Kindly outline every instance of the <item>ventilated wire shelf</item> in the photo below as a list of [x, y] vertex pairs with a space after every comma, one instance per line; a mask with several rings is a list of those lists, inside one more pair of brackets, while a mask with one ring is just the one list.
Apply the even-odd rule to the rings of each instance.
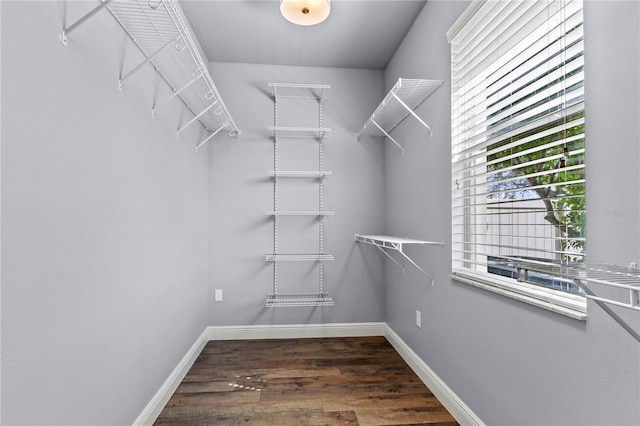
[[386, 136], [404, 152], [404, 148], [389, 134], [410, 115], [414, 117], [432, 133], [431, 128], [413, 111], [418, 107], [438, 88], [445, 82], [441, 80], [413, 79], [406, 79], [400, 78], [397, 82], [374, 111], [356, 135], [357, 140], [364, 134], [374, 136]]
[[326, 293], [322, 292], [320, 293], [315, 293], [271, 294], [267, 295], [265, 306], [268, 307], [293, 307], [316, 306], [333, 306], [335, 301]]
[[326, 97], [326, 91], [332, 87], [330, 85], [314, 84], [288, 83], [268, 83], [274, 97], [275, 98], [308, 98], [317, 99], [320, 104]]
[[[640, 343], [640, 333], [632, 327], [628, 323], [609, 307], [610, 305], [629, 309], [640, 313], [640, 268], [636, 265], [625, 266], [608, 264], [557, 265], [526, 263], [517, 264], [517, 281], [535, 284], [535, 281], [529, 281], [530, 273], [546, 275], [552, 278], [562, 278], [573, 281], [580, 289], [583, 295], [594, 302]], [[622, 295], [627, 295], [628, 299], [623, 302]], [[595, 288], [602, 294], [596, 294]]]
[[179, 126], [178, 134], [197, 120], [209, 133], [197, 143], [198, 148], [225, 128], [232, 136], [238, 135], [240, 131], [231, 116], [209, 74], [206, 63], [201, 56], [196, 42], [188, 30], [188, 26], [177, 4], [172, 0], [156, 0], [152, 1], [140, 0], [119, 1], [105, 0], [73, 24], [63, 29], [60, 37], [63, 45], [67, 46], [69, 34], [105, 7], [144, 55], [144, 60], [136, 65], [122, 70], [118, 80], [120, 88], [126, 85], [126, 80], [144, 66], [151, 64], [171, 88], [171, 94], [155, 103], [152, 112], [176, 98], [180, 99], [194, 116], [186, 121]]
[[333, 216], [335, 212], [331, 211], [267, 211], [265, 215], [272, 216]]
[[300, 138], [309, 139], [307, 138], [316, 139], [321, 142], [322, 142], [327, 135], [332, 130], [329, 128], [319, 128], [297, 127], [269, 127], [269, 130], [274, 137], [289, 138]]
[[412, 259], [404, 251], [403, 246], [408, 245], [444, 245], [444, 242], [430, 241], [421, 240], [397, 237], [381, 235], [368, 235], [354, 234], [355, 241], [372, 245], [376, 247], [386, 256], [404, 270], [404, 267], [385, 251], [385, 249], [390, 249], [397, 252], [413, 265], [429, 279], [433, 285], [435, 280], [426, 272]]
[[323, 254], [267, 254], [264, 261], [275, 262], [284, 262], [323, 261], [330, 261], [334, 260], [333, 255]]
[[[522, 263], [517, 265], [517, 281], [529, 282], [529, 272], [534, 272], [552, 277], [564, 278], [575, 282], [582, 290], [587, 298], [635, 310], [640, 312], [640, 268], [633, 266], [625, 266], [606, 264], [587, 264], [567, 266], [563, 265], [551, 265]], [[629, 293], [629, 302], [604, 298], [589, 294], [589, 290], [584, 286], [589, 283], [593, 283], [607, 287], [622, 289]]]
[[329, 176], [333, 173], [329, 171], [269, 171], [269, 177], [296, 178], [314, 178], [323, 179]]
[[[117, 1], [110, 4], [108, 9], [148, 58], [153, 56], [152, 63], [168, 82], [174, 93], [181, 89], [180, 96], [205, 128], [212, 132], [224, 127], [232, 134], [238, 134], [239, 130], [222, 99], [208, 71], [207, 66], [200, 53], [175, 2], [171, 0], [164, 0], [153, 2], [137, 0], [124, 2]], [[169, 43], [169, 47], [164, 48]]]
[[421, 104], [438, 88], [443, 84], [443, 80], [411, 79], [403, 79], [401, 78], [389, 92], [360, 130], [359, 134], [365, 134], [384, 136], [380, 131], [377, 126], [372, 126], [371, 120], [375, 120], [378, 124], [388, 132], [392, 131], [405, 119], [410, 115], [410, 111], [414, 110]]

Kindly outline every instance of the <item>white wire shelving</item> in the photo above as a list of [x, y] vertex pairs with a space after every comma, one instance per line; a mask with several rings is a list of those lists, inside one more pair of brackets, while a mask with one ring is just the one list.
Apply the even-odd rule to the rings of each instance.
[[400, 78], [378, 106], [362, 127], [356, 134], [356, 139], [360, 139], [362, 135], [367, 134], [373, 136], [385, 136], [395, 144], [404, 154], [404, 147], [391, 136], [391, 132], [403, 122], [407, 117], [412, 116], [416, 119], [433, 134], [431, 127], [420, 118], [414, 111], [438, 88], [445, 82], [441, 80], [413, 79]]
[[434, 284], [434, 279], [418, 265], [405, 253], [403, 249], [405, 245], [444, 245], [444, 242], [429, 241], [380, 235], [365, 235], [355, 234], [355, 241], [370, 244], [376, 247], [386, 256], [390, 259], [404, 271], [404, 267], [384, 250], [386, 249], [390, 249], [399, 253], [421, 272], [430, 280], [432, 285]]
[[231, 136], [238, 136], [240, 132], [215, 85], [193, 37], [188, 29], [188, 25], [178, 5], [172, 0], [134, 0], [122, 1], [104, 0], [97, 6], [61, 32], [60, 41], [67, 47], [70, 34], [77, 28], [101, 10], [106, 9], [119, 24], [144, 56], [144, 60], [119, 75], [118, 85], [121, 90], [129, 77], [145, 66], [151, 65], [169, 86], [172, 94], [154, 103], [151, 116], [155, 116], [156, 111], [175, 99], [179, 99], [191, 113], [193, 117], [178, 125], [177, 136], [197, 120], [204, 129], [206, 134], [195, 144], [198, 149], [222, 131], [226, 129]]
[[270, 177], [279, 178], [307, 178], [324, 179], [331, 176], [332, 172], [328, 171], [269, 171], [268, 173]]
[[272, 262], [305, 262], [328, 261], [334, 261], [334, 256], [327, 254], [267, 254], [265, 257], [265, 261]]
[[333, 216], [335, 212], [331, 211], [284, 211], [267, 211], [265, 215], [272, 216]]
[[308, 98], [317, 100], [319, 104], [322, 104], [326, 98], [327, 91], [332, 87], [330, 85], [318, 84], [292, 83], [267, 83], [275, 100], [276, 98]]
[[[522, 263], [517, 265], [517, 280], [521, 282], [536, 283], [529, 280], [531, 272], [554, 278], [561, 278], [572, 280], [580, 289], [585, 298], [593, 301], [640, 343], [640, 334], [617, 314], [609, 305], [629, 309], [640, 313], [640, 268], [636, 265], [625, 266], [608, 264], [598, 264], [558, 265]], [[607, 296], [597, 295], [596, 291], [606, 293]]]
[[[333, 256], [324, 253], [324, 216], [334, 216], [334, 211], [324, 210], [323, 184], [325, 179], [332, 174], [324, 169], [323, 152], [323, 141], [331, 129], [322, 126], [323, 112], [323, 105], [329, 85], [289, 83], [269, 83], [274, 102], [274, 126], [268, 128], [274, 139], [274, 168], [267, 173], [273, 179], [274, 191], [274, 209], [265, 213], [273, 217], [274, 229], [274, 253], [265, 255], [265, 261], [273, 263], [273, 292], [267, 295], [265, 307], [326, 306], [334, 306], [334, 301], [324, 290], [324, 281], [325, 277], [324, 262], [334, 260]], [[316, 216], [318, 225], [318, 252], [310, 254], [283, 254], [278, 252], [280, 239], [285, 236], [279, 234], [279, 224], [282, 216]], [[278, 170], [279, 140], [283, 138], [315, 139], [319, 141], [317, 150], [318, 170]], [[280, 210], [278, 206], [280, 194], [279, 190], [281, 178], [311, 178], [317, 180], [318, 196], [318, 210]], [[318, 271], [318, 291], [314, 293], [279, 293], [279, 283], [278, 266], [279, 262], [316, 262]], [[279, 112], [277, 103], [284, 98], [296, 98], [313, 101], [318, 106], [318, 127], [278, 127]], [[287, 237], [299, 237], [295, 236], [287, 235]]]
[[309, 293], [271, 294], [267, 295], [265, 306], [268, 307], [302, 307], [307, 306], [311, 307], [322, 306], [334, 306], [334, 301], [328, 294], [323, 292], [324, 293]]
[[322, 128], [300, 127], [269, 127], [269, 130], [274, 137], [289, 138], [300, 138], [302, 139], [309, 138], [318, 140], [319, 142], [323, 142], [325, 138], [331, 130], [330, 128]]

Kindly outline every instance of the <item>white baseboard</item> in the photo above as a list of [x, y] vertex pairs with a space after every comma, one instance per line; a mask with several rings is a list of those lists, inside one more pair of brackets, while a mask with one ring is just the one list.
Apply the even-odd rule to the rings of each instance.
[[373, 323], [304, 324], [288, 325], [246, 326], [223, 326], [217, 327], [211, 326], [206, 328], [135, 421], [133, 425], [152, 425], [187, 373], [208, 341], [213, 340], [279, 339], [284, 338], [358, 337], [367, 336], [385, 336], [400, 355], [460, 424], [465, 425], [483, 425], [483, 423], [463, 402], [411, 349], [385, 322]]
[[485, 425], [482, 421], [429, 367], [389, 326], [385, 324], [385, 333], [384, 335], [391, 344], [412, 369], [431, 391], [442, 404], [461, 425]]
[[375, 336], [383, 336], [386, 325], [385, 323], [380, 322], [378, 323], [343, 323], [278, 325], [236, 326], [230, 326], [208, 327], [206, 331], [208, 334], [208, 340], [235, 340], [258, 339], [312, 338], [327, 337]]
[[132, 425], [152, 425], [158, 417], [164, 407], [180, 384], [208, 341], [206, 328], [178, 364], [135, 421]]

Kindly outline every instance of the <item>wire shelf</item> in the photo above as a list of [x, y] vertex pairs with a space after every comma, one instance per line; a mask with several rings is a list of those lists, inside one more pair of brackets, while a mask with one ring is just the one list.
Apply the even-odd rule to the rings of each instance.
[[271, 294], [267, 295], [265, 306], [268, 307], [294, 307], [317, 306], [334, 306], [334, 301], [327, 293], [322, 292], [318, 293], [304, 293], [282, 294]]
[[105, 1], [74, 24], [63, 30], [61, 40], [66, 45], [68, 34], [85, 21], [97, 11], [105, 7], [144, 55], [145, 60], [125, 73], [120, 75], [120, 87], [124, 83], [127, 77], [149, 62], [168, 84], [173, 92], [162, 104], [154, 106], [154, 110], [175, 97], [182, 100], [194, 117], [179, 129], [178, 133], [193, 122], [198, 121], [210, 134], [196, 146], [199, 147], [224, 128], [233, 136], [239, 135], [240, 131], [230, 114], [209, 73], [206, 65], [178, 5], [172, 0], [159, 0], [152, 2], [141, 0], [130, 1]]
[[405, 245], [415, 244], [422, 245], [444, 245], [444, 242], [429, 241], [380, 235], [365, 235], [355, 234], [355, 241], [370, 244], [376, 247], [386, 256], [400, 267], [404, 271], [404, 267], [386, 252], [385, 249], [391, 249], [396, 251], [412, 264], [430, 280], [433, 286], [435, 280], [426, 272], [413, 260], [404, 252], [403, 247]]
[[415, 114], [414, 110], [418, 107], [438, 88], [445, 82], [441, 80], [413, 79], [406, 79], [400, 78], [364, 124], [356, 136], [359, 139], [361, 135], [366, 134], [373, 136], [386, 136], [400, 148], [404, 153], [404, 148], [390, 136], [391, 132], [410, 115], [414, 117], [431, 132], [431, 128], [419, 117]]
[[264, 261], [273, 262], [286, 262], [309, 261], [333, 261], [334, 259], [333, 255], [323, 254], [267, 254]]
[[326, 97], [326, 91], [332, 87], [330, 85], [316, 84], [286, 83], [269, 83], [269, 88], [270, 86], [274, 98], [308, 98], [317, 99], [321, 104]]
[[330, 171], [269, 171], [269, 177], [296, 178], [313, 178], [324, 179], [333, 173]]
[[[529, 272], [536, 272], [540, 274], [572, 280], [581, 290], [586, 298], [634, 310], [640, 311], [640, 269], [636, 266], [626, 266], [607, 264], [584, 264], [565, 266], [567, 265], [551, 265], [522, 263], [517, 265], [517, 280], [523, 282], [529, 282]], [[628, 302], [596, 296], [587, 285], [591, 283], [608, 287], [621, 289], [629, 292]]]
[[[517, 278], [518, 282], [536, 283], [529, 280], [529, 272], [551, 276], [553, 278], [562, 278], [573, 281], [580, 289], [585, 298], [593, 301], [605, 312], [622, 327], [636, 340], [640, 343], [640, 334], [637, 330], [637, 322], [635, 327], [629, 325], [627, 321], [617, 314], [610, 306], [616, 306], [640, 312], [640, 268], [634, 264], [626, 267], [621, 265], [601, 264], [558, 265], [523, 263], [517, 265]], [[622, 296], [628, 293], [627, 300], [622, 301]], [[596, 294], [595, 287], [600, 294]], [[596, 283], [596, 287], [591, 286]]]
[[269, 127], [269, 131], [271, 132], [273, 137], [292, 138], [307, 138], [316, 139], [321, 143], [327, 135], [332, 130], [329, 128], [318, 128], [296, 127]]
[[331, 211], [267, 211], [265, 215], [272, 216], [333, 216], [335, 212]]

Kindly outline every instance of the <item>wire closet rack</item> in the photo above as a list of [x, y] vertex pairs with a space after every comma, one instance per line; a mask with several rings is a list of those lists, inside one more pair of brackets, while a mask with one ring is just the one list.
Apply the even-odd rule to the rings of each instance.
[[406, 245], [445, 245], [445, 243], [441, 241], [429, 241], [381, 235], [365, 235], [355, 234], [354, 237], [356, 242], [360, 242], [372, 245], [378, 248], [381, 252], [402, 269], [404, 274], [404, 267], [384, 250], [386, 249], [395, 250], [419, 270], [423, 274], [429, 279], [432, 285], [435, 283], [431, 275], [426, 272], [409, 256], [405, 252], [403, 247]]
[[388, 93], [362, 127], [356, 134], [356, 139], [360, 139], [362, 135], [367, 134], [373, 136], [385, 136], [397, 146], [404, 153], [404, 147], [391, 136], [391, 132], [401, 124], [405, 119], [411, 115], [421, 124], [428, 129], [431, 135], [433, 134], [431, 127], [418, 116], [414, 111], [418, 107], [438, 88], [445, 82], [441, 80], [415, 79], [400, 78]]
[[204, 129], [206, 135], [196, 143], [196, 150], [225, 129], [231, 136], [238, 136], [240, 132], [217, 89], [208, 70], [206, 63], [201, 56], [197, 42], [189, 31], [187, 22], [177, 4], [172, 0], [135, 0], [121, 1], [105, 0], [60, 33], [60, 39], [63, 45], [67, 47], [70, 34], [102, 9], [106, 9], [119, 24], [144, 56], [144, 60], [119, 75], [118, 85], [121, 90], [131, 76], [148, 64], [152, 65], [157, 72], [170, 87], [171, 95], [154, 103], [151, 115], [175, 98], [180, 99], [194, 117], [179, 125], [177, 136], [197, 120]]
[[627, 266], [608, 264], [583, 264], [567, 266], [563, 265], [519, 264], [517, 268], [517, 280], [521, 282], [529, 282], [529, 272], [570, 280], [580, 288], [582, 294], [588, 299], [593, 301], [640, 343], [640, 334], [616, 313], [609, 305], [625, 308], [640, 313], [640, 268], [635, 263]]
[[[265, 261], [273, 263], [273, 292], [267, 295], [265, 307], [297, 307], [334, 306], [334, 301], [324, 289], [325, 274], [324, 262], [334, 260], [333, 255], [324, 253], [324, 216], [333, 216], [335, 212], [324, 209], [324, 180], [331, 175], [330, 171], [324, 170], [323, 149], [324, 139], [332, 129], [323, 127], [323, 104], [327, 92], [332, 86], [320, 84], [283, 83], [268, 83], [274, 102], [274, 126], [269, 127], [274, 143], [274, 169], [267, 173], [273, 179], [274, 195], [274, 209], [265, 213], [273, 218], [274, 229], [273, 238], [273, 253], [265, 255]], [[314, 253], [288, 253], [284, 254], [279, 252], [279, 241], [286, 237], [291, 239], [292, 235], [283, 235], [279, 232], [280, 222], [288, 216], [315, 216], [318, 229], [318, 251]], [[301, 292], [299, 286], [295, 286], [297, 291], [290, 293], [283, 293], [279, 287], [279, 267], [280, 262], [313, 262], [317, 264], [318, 276], [318, 292]], [[318, 205], [317, 210], [279, 210], [280, 188], [285, 182], [296, 179], [312, 179], [317, 181]], [[317, 157], [313, 153], [313, 146], [308, 146], [308, 158], [317, 159], [318, 167], [314, 170], [279, 170], [279, 152], [282, 148], [279, 143], [281, 138], [312, 139], [317, 142]], [[317, 105], [317, 127], [284, 127], [277, 125], [280, 114], [278, 104], [287, 98], [303, 99]]]

